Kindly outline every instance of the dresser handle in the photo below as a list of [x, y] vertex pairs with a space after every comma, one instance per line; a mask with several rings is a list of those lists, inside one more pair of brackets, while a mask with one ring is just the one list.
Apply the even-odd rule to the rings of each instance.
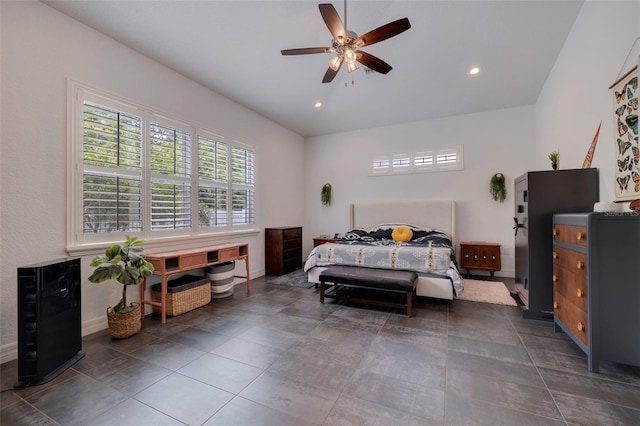
[[559, 303], [556, 301], [554, 301], [553, 304], [554, 309], [559, 309]]
[[577, 327], [579, 331], [584, 331], [585, 329], [586, 328], [584, 323], [580, 322], [578, 322]]
[[558, 278], [554, 273], [552, 277], [553, 282], [557, 282], [558, 280]]
[[558, 236], [559, 234], [559, 230], [557, 228], [553, 228], [553, 236]]
[[585, 265], [584, 262], [580, 261], [577, 261], [576, 266], [578, 270], [580, 270], [584, 269]]
[[584, 291], [581, 289], [577, 289], [576, 293], [577, 297], [581, 298], [584, 297]]
[[578, 241], [582, 240], [586, 238], [586, 235], [581, 232], [577, 232], [576, 235], [576, 237]]
[[553, 259], [559, 259], [559, 254], [557, 252], [553, 252]]

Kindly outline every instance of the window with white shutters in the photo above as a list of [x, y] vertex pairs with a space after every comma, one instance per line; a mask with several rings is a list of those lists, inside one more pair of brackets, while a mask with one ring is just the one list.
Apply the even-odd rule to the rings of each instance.
[[191, 135], [186, 131], [180, 130], [170, 125], [151, 121], [149, 128], [150, 163], [151, 179], [150, 183], [151, 217], [151, 230], [191, 229]]
[[254, 181], [255, 168], [254, 159], [254, 152], [250, 149], [239, 146], [233, 146], [231, 150], [231, 163], [232, 177], [231, 181], [232, 195], [232, 212], [233, 224], [238, 225], [255, 224], [255, 204]]
[[86, 101], [83, 104], [83, 168], [82, 191], [82, 230], [84, 234], [95, 234], [113, 232], [132, 232], [142, 230], [142, 118]]
[[219, 227], [227, 225], [228, 207], [228, 159], [229, 153], [228, 144], [222, 141], [222, 137], [206, 136], [199, 135], [198, 140], [198, 222], [200, 227]]
[[69, 248], [86, 244], [120, 240], [128, 232], [146, 239], [188, 235], [234, 232], [239, 228], [253, 231], [255, 223], [255, 152], [250, 146], [233, 141], [183, 121], [160, 115], [148, 108], [127, 102], [72, 82], [70, 86], [71, 118], [69, 201]]

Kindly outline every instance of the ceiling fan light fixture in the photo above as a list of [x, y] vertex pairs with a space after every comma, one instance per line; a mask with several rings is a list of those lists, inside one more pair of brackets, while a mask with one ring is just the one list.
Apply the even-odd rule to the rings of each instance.
[[329, 83], [333, 81], [343, 63], [346, 63], [349, 74], [359, 68], [357, 62], [359, 62], [367, 68], [382, 74], [386, 74], [392, 69], [391, 65], [372, 55], [360, 50], [360, 48], [374, 44], [398, 35], [411, 28], [408, 18], [399, 19], [376, 28], [359, 37], [355, 32], [347, 30], [347, 9], [346, 0], [344, 0], [344, 24], [335, 8], [331, 3], [320, 3], [318, 7], [323, 20], [332, 36], [330, 47], [315, 47], [280, 50], [282, 55], [301, 55], [332, 52], [334, 55], [329, 62], [329, 66], [322, 79], [322, 83]]
[[356, 59], [356, 53], [350, 48], [345, 48], [344, 53], [345, 59], [347, 63], [347, 64], [351, 64], [355, 63]]
[[343, 60], [343, 59], [342, 55], [338, 54], [329, 61], [329, 67], [334, 71], [338, 71], [342, 64]]

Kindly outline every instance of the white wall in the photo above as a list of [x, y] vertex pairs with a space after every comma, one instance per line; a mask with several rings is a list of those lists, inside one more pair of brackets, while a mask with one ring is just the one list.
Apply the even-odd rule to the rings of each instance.
[[[209, 90], [39, 2], [1, 2], [2, 72], [1, 78], [2, 138], [0, 157], [1, 230], [0, 287], [0, 357], [3, 361], [16, 357], [16, 267], [66, 257], [65, 247], [66, 235], [66, 82], [68, 78], [111, 92], [166, 113], [204, 125], [224, 135], [251, 144], [256, 148], [258, 193], [257, 206], [259, 228], [288, 223], [302, 224], [304, 203], [297, 195], [304, 191], [303, 155], [304, 145], [302, 137]], [[119, 300], [120, 287], [114, 284], [93, 285], [87, 282], [89, 257], [83, 258], [82, 309], [83, 332], [89, 332], [106, 325], [105, 309]], [[264, 234], [239, 239], [250, 244], [251, 272], [255, 277], [264, 274]], [[130, 291], [132, 299], [137, 300], [137, 292]]]
[[[612, 115], [613, 102], [611, 92], [608, 88], [617, 80], [626, 58], [634, 42], [640, 35], [640, 1], [598, 1], [586, 0], [535, 106], [536, 126], [536, 144], [535, 159], [537, 168], [543, 168], [548, 166], [547, 154], [554, 150], [560, 150], [560, 168], [580, 168], [600, 122], [602, 125], [592, 165], [599, 169], [600, 201], [614, 201], [614, 171], [616, 151]], [[633, 60], [623, 70], [628, 71], [633, 63], [637, 64], [637, 54]]]
[[[514, 276], [513, 239], [513, 180], [533, 167], [534, 139], [534, 125], [533, 106], [529, 106], [365, 130], [310, 138], [306, 140], [305, 160], [307, 177], [306, 190], [305, 251], [311, 250], [313, 236], [346, 232], [349, 226], [349, 204], [358, 201], [387, 201], [407, 199], [453, 199], [456, 203], [457, 241], [490, 241], [502, 244], [502, 271], [499, 275]], [[457, 146], [464, 145], [464, 170], [389, 176], [368, 176], [369, 165], [373, 155], [402, 153]], [[489, 194], [489, 182], [492, 175], [498, 172], [505, 174], [507, 185], [507, 198], [504, 203], [494, 202]], [[325, 182], [332, 184], [334, 200], [331, 206], [321, 206], [320, 191]]]

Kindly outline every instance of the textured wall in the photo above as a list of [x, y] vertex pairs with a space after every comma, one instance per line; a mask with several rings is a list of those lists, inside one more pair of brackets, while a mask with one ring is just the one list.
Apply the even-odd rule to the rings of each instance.
[[[304, 145], [302, 137], [209, 90], [39, 2], [1, 2], [2, 64], [1, 227], [0, 319], [0, 357], [5, 360], [15, 356], [17, 334], [16, 325], [16, 267], [66, 257], [66, 175], [67, 143], [66, 136], [67, 82], [69, 78], [155, 108], [160, 111], [204, 125], [224, 135], [254, 145], [257, 154], [258, 228], [281, 223], [301, 224], [304, 216], [304, 201], [297, 196], [304, 191], [303, 155]], [[120, 289], [117, 285], [92, 285], [87, 280], [90, 255], [83, 258], [82, 309], [83, 328], [86, 333], [106, 325], [105, 307], [118, 302]], [[261, 232], [254, 236], [237, 239], [250, 244], [251, 270], [254, 275], [264, 274], [264, 236]], [[137, 293], [133, 288], [130, 293], [135, 300]]]
[[[356, 201], [389, 201], [407, 199], [453, 199], [456, 203], [456, 230], [458, 241], [492, 241], [503, 245], [502, 275], [513, 275], [513, 179], [533, 167], [534, 136], [533, 106], [529, 106], [365, 130], [311, 138], [306, 140], [307, 187], [306, 209], [308, 213], [305, 224], [308, 235], [344, 233], [349, 227], [349, 204]], [[375, 154], [408, 153], [464, 145], [464, 170], [373, 177], [368, 175], [370, 162]], [[492, 175], [498, 171], [506, 175], [507, 197], [504, 203], [494, 202], [489, 193], [489, 182]], [[331, 207], [323, 207], [320, 202], [320, 189], [326, 181], [332, 184], [335, 201]], [[311, 243], [307, 241], [306, 251], [311, 251]]]

